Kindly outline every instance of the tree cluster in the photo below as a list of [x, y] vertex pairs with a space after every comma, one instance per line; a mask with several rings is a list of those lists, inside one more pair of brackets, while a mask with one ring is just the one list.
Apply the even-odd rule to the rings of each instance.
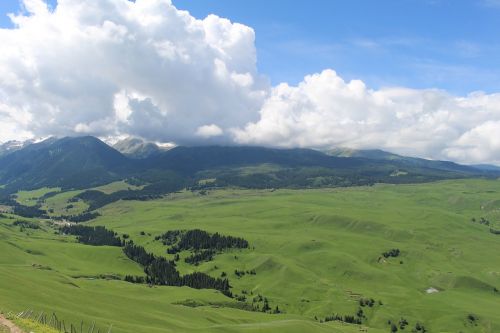
[[[388, 322], [387, 322], [390, 327], [391, 332], [394, 333], [398, 331], [398, 329], [401, 330], [405, 330], [405, 328], [410, 325], [409, 324], [408, 320], [402, 317], [396, 322], [397, 321], [388, 320]], [[424, 325], [420, 324], [422, 323], [417, 322], [414, 328], [410, 331], [413, 333], [426, 333], [428, 332]]]
[[181, 230], [170, 230], [163, 234], [155, 237], [156, 242], [157, 241], [162, 240], [163, 244], [169, 246], [175, 244], [178, 240], [182, 232]]
[[126, 275], [124, 279], [124, 281], [132, 283], [143, 284], [146, 282], [146, 278], [143, 276], [136, 276]]
[[239, 278], [243, 277], [245, 274], [252, 275], [256, 275], [256, 273], [255, 269], [249, 270], [245, 270], [247, 271], [235, 269], [234, 274]]
[[169, 231], [159, 237], [166, 244], [171, 244], [172, 246], [168, 251], [169, 254], [174, 254], [186, 250], [192, 250], [196, 251], [209, 249], [217, 251], [234, 248], [248, 248], [249, 246], [248, 241], [240, 237], [224, 236], [218, 233], [212, 234], [199, 229], [192, 229], [194, 230], [180, 231], [179, 230]]
[[482, 217], [478, 220], [475, 219], [477, 218], [472, 218], [471, 221], [473, 223], [477, 223], [488, 226], [490, 225], [490, 221], [483, 217]]
[[332, 314], [334, 315], [327, 316], [322, 320], [319, 321], [321, 322], [338, 321], [353, 324], [362, 324], [362, 317], [359, 317], [355, 315], [348, 315]]
[[26, 206], [16, 203], [17, 204], [13, 205], [12, 210], [15, 215], [21, 216], [27, 218], [48, 218], [46, 211], [42, 210], [39, 205], [31, 206]]
[[[141, 246], [136, 245], [131, 241], [125, 244], [123, 251], [127, 257], [143, 266], [146, 274], [145, 282], [155, 285], [182, 286], [186, 286], [197, 289], [215, 289], [220, 291], [230, 297], [232, 296], [228, 279], [214, 278], [204, 273], [196, 272], [189, 274], [181, 275], [176, 268], [175, 262], [162, 257], [158, 257], [148, 252]], [[135, 278], [129, 277], [126, 281], [137, 283], [142, 283]]]
[[13, 226], [18, 226], [23, 229], [40, 229], [40, 225], [36, 223], [30, 221], [22, 220], [17, 220], [12, 223]]
[[81, 193], [74, 197], [76, 201], [80, 199], [88, 203], [89, 207], [88, 211], [92, 211], [114, 202], [121, 200], [135, 200], [142, 201], [158, 199], [159, 198], [166, 194], [178, 191], [182, 189], [186, 186], [186, 179], [174, 173], [170, 172], [162, 176], [169, 178], [158, 178], [152, 177], [152, 184], [146, 186], [140, 190], [123, 190], [107, 194], [97, 190], [88, 190]]
[[96, 218], [101, 215], [97, 212], [87, 212], [76, 215], [62, 215], [57, 217], [53, 217], [53, 219], [58, 220], [65, 220], [77, 223], [87, 222]]
[[490, 228], [489, 231], [490, 229], [490, 233], [497, 235], [500, 235], [500, 230], [495, 230], [497, 229]]
[[[268, 299], [260, 294], [256, 295], [258, 296], [253, 297], [252, 302], [252, 311], [268, 313], [273, 314], [279, 314], [283, 312], [279, 308], [277, 304], [273, 309], [270, 305], [270, 303]], [[245, 301], [246, 297], [243, 295], [238, 297], [241, 301]], [[248, 292], [242, 290], [242, 294], [248, 294]], [[262, 307], [261, 305], [260, 303], [262, 303]]]
[[192, 253], [189, 257], [185, 258], [185, 262], [190, 264], [197, 265], [201, 262], [210, 261], [212, 261], [214, 257], [215, 253], [215, 251], [210, 249], [208, 250], [202, 250], [193, 254]]
[[375, 304], [375, 300], [372, 298], [369, 299], [365, 298], [361, 298], [359, 301], [359, 305], [362, 307], [368, 306], [369, 307], [373, 307]]
[[71, 225], [69, 226], [64, 226], [60, 228], [60, 232], [64, 234], [76, 235], [78, 242], [89, 245], [98, 246], [123, 246], [122, 242], [115, 232], [109, 230], [102, 226], [95, 226], [95, 227], [79, 225]]
[[386, 258], [393, 257], [398, 257], [400, 254], [400, 250], [396, 248], [397, 249], [392, 249], [381, 254]]

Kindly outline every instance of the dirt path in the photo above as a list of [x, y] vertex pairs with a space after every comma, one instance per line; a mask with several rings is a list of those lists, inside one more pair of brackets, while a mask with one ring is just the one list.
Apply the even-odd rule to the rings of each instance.
[[10, 331], [10, 333], [23, 333], [25, 332], [16, 326], [10, 321], [1, 315], [0, 316], [0, 328], [1, 330], [2, 326], [7, 327]]

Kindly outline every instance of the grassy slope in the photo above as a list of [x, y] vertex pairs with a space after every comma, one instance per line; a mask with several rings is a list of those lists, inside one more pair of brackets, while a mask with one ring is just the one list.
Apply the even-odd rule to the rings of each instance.
[[143, 186], [137, 186], [129, 184], [125, 181], [117, 181], [112, 183], [105, 185], [93, 188], [93, 190], [97, 190], [107, 194], [110, 194], [118, 191], [127, 190], [139, 190], [143, 188]]
[[[83, 192], [83, 190], [76, 190], [74, 191], [70, 191], [62, 192], [45, 200], [45, 201], [41, 208], [52, 211], [48, 213], [50, 216], [73, 215], [77, 215], [82, 213], [88, 209], [88, 204], [82, 201], [69, 202], [70, 199]], [[142, 188], [142, 186], [137, 186], [131, 185], [123, 181], [117, 181], [106, 185], [93, 188], [90, 190], [97, 190], [102, 192], [108, 194], [123, 190], [138, 190]], [[32, 199], [33, 205], [36, 204], [36, 200], [45, 193], [38, 191], [25, 192], [21, 191], [17, 195], [21, 198], [30, 197], [36, 199]], [[19, 203], [22, 200], [18, 199]], [[31, 202], [25, 200], [27, 203]]]
[[77, 190], [73, 191], [68, 191], [60, 193], [56, 195], [45, 200], [44, 205], [43, 203], [42, 208], [46, 210], [51, 210], [48, 214], [52, 216], [69, 215], [77, 215], [83, 212], [88, 208], [88, 204], [82, 201], [69, 202], [70, 199], [82, 192], [81, 190]]
[[[139, 242], [160, 253], [164, 253], [164, 247], [145, 236], [139, 236], [140, 231], [157, 234], [166, 230], [180, 228], [198, 228], [246, 237], [256, 249], [237, 254], [238, 260], [231, 254], [219, 256], [215, 262], [203, 264], [198, 268], [218, 276], [221, 271], [233, 272], [235, 267], [239, 269], [257, 269], [257, 276], [238, 279], [233, 274], [229, 275], [236, 291], [244, 289], [269, 296], [272, 305], [277, 304], [289, 313], [297, 313], [308, 317], [323, 316], [333, 312], [352, 313], [358, 308], [352, 293], [383, 300], [384, 306], [374, 308], [368, 317], [370, 326], [384, 327], [388, 318], [397, 319], [402, 315], [414, 323], [419, 319], [432, 329], [455, 331], [463, 329], [466, 314], [475, 313], [482, 317], [485, 325], [500, 330], [499, 295], [493, 294], [493, 287], [500, 287], [500, 237], [489, 233], [487, 228], [468, 222], [472, 216], [491, 216], [493, 211], [481, 210], [481, 206], [499, 197], [500, 182], [469, 180], [405, 186], [382, 185], [371, 188], [296, 191], [282, 190], [274, 192], [236, 191], [217, 191], [206, 197], [180, 198], [154, 202], [131, 203], [123, 202], [107, 207], [97, 224], [104, 224], [120, 232], [128, 233]], [[400, 248], [403, 253], [401, 258], [378, 262], [381, 253], [392, 248]], [[424, 292], [430, 286], [444, 291], [430, 295]], [[185, 265], [184, 272], [192, 267]]]
[[[95, 248], [74, 243], [51, 232], [37, 231], [29, 235], [6, 225], [7, 219], [0, 223], [0, 308], [19, 311], [27, 307], [54, 312], [75, 322], [96, 320], [104, 326], [113, 322], [116, 332], [204, 331], [252, 332], [308, 332], [334, 331], [355, 332], [357, 328], [336, 323], [320, 324], [310, 320], [316, 315], [320, 317], [333, 313], [352, 314], [357, 308], [357, 294], [382, 300], [384, 305], [367, 310], [369, 326], [380, 328], [380, 332], [388, 332], [387, 320], [405, 317], [414, 325], [418, 319], [432, 332], [500, 332], [500, 295], [493, 292], [493, 286], [500, 287], [500, 236], [489, 233], [487, 227], [471, 223], [470, 218], [484, 216], [498, 222], [500, 181], [465, 180], [416, 185], [299, 191], [281, 190], [275, 192], [226, 190], [213, 192], [206, 196], [196, 196], [186, 193], [151, 202], [119, 202], [102, 209], [103, 216], [93, 223], [106, 225], [121, 233], [127, 233], [137, 242], [162, 255], [166, 248], [152, 239], [156, 235], [170, 229], [200, 228], [246, 238], [256, 248], [217, 256], [215, 261], [196, 267], [215, 276], [226, 270], [237, 295], [244, 289], [267, 296], [272, 306], [279, 305], [287, 315], [268, 315], [212, 306], [192, 308], [174, 304], [192, 299], [201, 304], [235, 302], [213, 291], [165, 287], [153, 288], [116, 281], [92, 280], [75, 277], [105, 274], [141, 274], [140, 268], [124, 258], [119, 249], [106, 247]], [[392, 248], [402, 249], [402, 257], [379, 262], [380, 253]], [[235, 268], [247, 270], [256, 269], [257, 275], [238, 278], [233, 274]], [[467, 325], [465, 318], [471, 312], [481, 318], [477, 327]], [[434, 295], [424, 293], [429, 286], [442, 290]], [[181, 272], [193, 271], [193, 267], [181, 263]], [[141, 230], [152, 234], [140, 237]], [[40, 269], [50, 265], [52, 270]]]
[[16, 197], [16, 201], [20, 204], [27, 206], [35, 206], [37, 203], [38, 199], [47, 193], [52, 192], [58, 192], [62, 189], [58, 188], [49, 188], [45, 187], [40, 189], [28, 191], [21, 191], [17, 192]]
[[[275, 316], [249, 312], [230, 308], [220, 308], [220, 305], [238, 306], [237, 302], [211, 290], [196, 291], [189, 288], [161, 287], [151, 288], [141, 285], [135, 285], [119, 281], [98, 279], [93, 277], [102, 274], [128, 274], [139, 275], [143, 272], [137, 265], [124, 257], [119, 248], [85, 246], [74, 242], [71, 238], [54, 235], [50, 228], [46, 227], [38, 231], [20, 232], [18, 228], [9, 226], [13, 220], [0, 218], [0, 288], [2, 296], [0, 300], [0, 308], [11, 311], [21, 311], [31, 309], [48, 313], [55, 312], [68, 323], [78, 323], [82, 320], [88, 323], [95, 320], [102, 330], [113, 324], [113, 332], [227, 332], [272, 332], [283, 328], [291, 332], [324, 331], [333, 327], [333, 332], [341, 332], [334, 327], [341, 327], [340, 323], [324, 326], [296, 316]], [[185, 302], [192, 299], [195, 303], [208, 305], [194, 308], [174, 304]], [[355, 332], [356, 328], [349, 328], [346, 332]]]

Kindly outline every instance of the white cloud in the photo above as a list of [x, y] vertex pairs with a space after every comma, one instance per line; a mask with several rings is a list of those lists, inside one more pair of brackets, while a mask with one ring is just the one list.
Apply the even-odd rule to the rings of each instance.
[[21, 125], [35, 136], [52, 135], [68, 135], [84, 133], [102, 136], [130, 134], [152, 140], [181, 142], [193, 140], [200, 125], [214, 124], [222, 129], [241, 125], [245, 122], [257, 119], [258, 111], [269, 89], [267, 79], [257, 73], [254, 31], [249, 27], [212, 15], [202, 20], [195, 19], [186, 12], [178, 10], [167, 0], [139, 0], [132, 2], [125, 0], [59, 0], [56, 8], [51, 12], [42, 0], [24, 0], [25, 14], [11, 17], [17, 27], [13, 29], [0, 29], [2, 48], [0, 56], [0, 112], [5, 113], [4, 107], [30, 114], [30, 123]]
[[398, 87], [372, 90], [359, 80], [346, 82], [331, 69], [308, 76], [297, 87], [284, 83], [271, 88], [266, 78], [257, 72], [254, 30], [249, 27], [212, 15], [202, 20], [192, 17], [188, 12], [178, 10], [167, 0], [59, 0], [56, 8], [52, 10], [41, 0], [24, 0], [25, 14], [11, 17], [17, 27], [0, 30], [0, 140], [41, 136], [90, 134], [108, 138], [130, 135], [160, 142], [190, 143], [203, 142], [218, 142], [293, 147], [297, 146], [319, 148], [342, 146], [357, 148], [381, 148], [405, 154], [467, 162], [500, 162], [500, 149], [497, 135], [500, 125], [500, 94], [475, 93], [462, 97], [438, 90], [417, 90]]
[[223, 134], [223, 130], [215, 124], [210, 124], [212, 125], [206, 125], [202, 126], [197, 129], [196, 134], [197, 135], [204, 138], [209, 138], [219, 136]]
[[380, 148], [404, 154], [433, 158], [450, 159], [462, 162], [489, 162], [500, 163], [500, 147], [498, 136], [493, 135], [500, 130], [500, 94], [487, 95], [482, 93], [474, 93], [464, 97], [457, 97], [440, 90], [418, 90], [402, 88], [387, 88], [379, 90], [368, 89], [363, 82], [356, 80], [346, 82], [331, 70], [326, 70], [321, 73], [308, 76], [297, 87], [284, 84], [275, 87], [260, 112], [260, 121], [250, 123], [242, 128], [232, 129], [237, 143], [250, 144], [270, 144], [285, 147], [312, 147], [323, 148], [337, 146], [357, 148]]

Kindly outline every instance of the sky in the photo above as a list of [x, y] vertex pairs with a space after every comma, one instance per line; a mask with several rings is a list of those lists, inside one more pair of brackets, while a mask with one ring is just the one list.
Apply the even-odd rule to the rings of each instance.
[[500, 163], [500, 64], [500, 0], [419, 0], [347, 1], [311, 0], [307, 1], [177, 0], [85, 0], [23, 0], [6, 0], [0, 4], [0, 141], [54, 135], [94, 135], [111, 140], [129, 135], [155, 141], [183, 144], [245, 144], [287, 147], [329, 148], [333, 147], [378, 148], [407, 155], [469, 163]]
[[462, 0], [392, 0], [372, 1], [362, 0], [340, 1], [323, 0], [301, 1], [275, 0], [271, 1], [261, 0], [246, 1], [240, 0], [175, 0], [177, 7], [189, 10], [192, 15], [201, 18], [213, 13], [253, 27], [256, 31], [259, 69], [270, 76], [273, 83], [286, 82], [296, 84], [307, 74], [318, 72], [326, 68], [333, 68], [345, 79], [361, 79], [373, 88], [400, 85], [413, 88], [437, 88], [460, 94], [464, 94], [477, 90], [488, 92], [500, 91], [500, 39], [500, 1]]

